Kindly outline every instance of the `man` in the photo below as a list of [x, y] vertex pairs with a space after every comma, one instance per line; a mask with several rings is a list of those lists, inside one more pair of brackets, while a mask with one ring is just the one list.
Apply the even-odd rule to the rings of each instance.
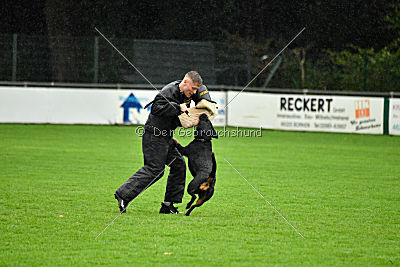
[[117, 199], [120, 211], [125, 212], [128, 204], [144, 190], [163, 176], [165, 165], [169, 165], [170, 172], [168, 177], [164, 201], [161, 205], [160, 213], [175, 214], [179, 212], [173, 203], [181, 203], [185, 188], [186, 168], [185, 161], [174, 145], [172, 138], [173, 132], [180, 123], [178, 116], [187, 110], [192, 100], [197, 104], [200, 100], [205, 99], [211, 101], [211, 99], [206, 86], [202, 85], [203, 82], [201, 76], [195, 71], [190, 71], [185, 75], [183, 80], [172, 82], [165, 86], [150, 104], [152, 104], [151, 111], [145, 125], [145, 129], [142, 139], [142, 149], [144, 157], [144, 166], [140, 169], [121, 186], [115, 193], [115, 198]]

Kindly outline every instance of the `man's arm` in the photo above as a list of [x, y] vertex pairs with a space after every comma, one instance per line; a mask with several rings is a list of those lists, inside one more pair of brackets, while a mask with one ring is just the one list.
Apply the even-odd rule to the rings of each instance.
[[177, 116], [181, 113], [181, 109], [179, 104], [175, 102], [170, 98], [169, 100], [167, 97], [163, 97], [160, 92], [155, 98], [151, 108], [151, 113], [154, 115], [158, 116], [173, 117]]
[[207, 87], [205, 85], [201, 85], [199, 89], [197, 91], [193, 98], [193, 100], [197, 106], [197, 103], [201, 101], [203, 99], [205, 99], [211, 102], [215, 102], [213, 101], [212, 101]]

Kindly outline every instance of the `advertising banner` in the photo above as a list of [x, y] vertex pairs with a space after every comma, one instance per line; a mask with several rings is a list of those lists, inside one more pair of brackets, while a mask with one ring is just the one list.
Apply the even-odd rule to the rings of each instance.
[[276, 113], [274, 102], [274, 98], [270, 97], [271, 95], [267, 94], [257, 93], [236, 92], [228, 91], [227, 121], [228, 126], [248, 127], [257, 128], [261, 127], [271, 129], [276, 129], [275, 118], [274, 114]]
[[236, 92], [228, 92], [228, 98], [231, 102], [228, 107], [228, 124], [233, 126], [258, 127], [273, 129], [305, 131], [314, 131], [356, 133], [383, 134], [383, 98], [367, 97], [329, 96], [305, 95], [287, 95], [252, 93], [242, 93], [238, 95]]
[[[218, 114], [212, 123], [216, 126], [230, 126], [287, 130], [356, 133], [383, 134], [383, 121], [384, 99], [377, 97], [364, 97], [286, 94], [274, 94], [239, 92], [211, 92], [211, 99], [217, 102]], [[34, 88], [0, 87], [0, 122], [10, 123], [65, 123], [104, 124], [145, 124], [151, 107], [143, 108], [153, 100], [158, 91], [154, 90], [77, 89], [57, 88]], [[389, 114], [389, 134], [400, 135], [400, 99], [390, 99]]]
[[29, 88], [7, 87], [0, 87], [0, 122], [11, 123], [50, 123], [73, 124], [115, 124], [115, 109], [116, 103], [115, 90], [76, 89], [64, 88]]
[[395, 99], [391, 98], [393, 99], [389, 99], [389, 134], [392, 135], [400, 135], [400, 99]]
[[[121, 124], [145, 124], [151, 109], [151, 105], [145, 109], [144, 107], [154, 99], [154, 98], [159, 92], [155, 90], [117, 90], [117, 96], [118, 102], [116, 107], [117, 111], [116, 123]], [[210, 91], [210, 94], [213, 101], [217, 102], [218, 112], [217, 116], [214, 118], [213, 125], [216, 126], [225, 126], [226, 121], [225, 106], [226, 96], [226, 92], [214, 92]], [[194, 102], [192, 100], [191, 106], [194, 106]]]
[[73, 124], [115, 124], [115, 109], [112, 107], [116, 104], [115, 95], [115, 90], [71, 89], [67, 88], [63, 89], [59, 88], [60, 89], [47, 89], [48, 93], [48, 101], [44, 104], [48, 107], [47, 121], [48, 123]]
[[145, 109], [144, 107], [154, 99], [154, 98], [159, 92], [155, 90], [117, 90], [116, 93], [118, 102], [115, 108], [117, 111], [116, 123], [121, 124], [145, 124], [146, 121], [150, 112], [151, 105]]
[[210, 95], [212, 100], [216, 102], [217, 108], [217, 115], [212, 122], [214, 126], [226, 126], [226, 108], [225, 110], [226, 102], [226, 92], [216, 92], [210, 91]]
[[48, 123], [48, 90], [41, 88], [32, 89], [26, 88], [0, 87], [0, 122], [5, 123]]
[[357, 133], [383, 134], [383, 112], [384, 98], [364, 97], [330, 96], [275, 95], [277, 108], [276, 119], [280, 129], [297, 130], [323, 131], [334, 132]]

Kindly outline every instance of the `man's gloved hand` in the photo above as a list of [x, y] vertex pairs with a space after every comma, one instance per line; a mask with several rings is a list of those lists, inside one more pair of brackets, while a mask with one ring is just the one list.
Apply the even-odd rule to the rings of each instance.
[[188, 110], [187, 106], [185, 105], [187, 104], [180, 104], [180, 108], [182, 112], [184, 112]]

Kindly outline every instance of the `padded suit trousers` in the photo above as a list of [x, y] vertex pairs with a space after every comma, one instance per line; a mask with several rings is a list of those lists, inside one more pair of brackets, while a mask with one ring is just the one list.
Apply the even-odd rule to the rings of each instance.
[[142, 138], [142, 149], [144, 157], [144, 166], [141, 168], [124, 183], [116, 192], [121, 198], [128, 202], [132, 201], [135, 198], [144, 190], [162, 177], [164, 173], [165, 165], [170, 165], [170, 172], [168, 177], [164, 201], [167, 202], [181, 203], [184, 194], [186, 174], [186, 165], [183, 157], [179, 152], [174, 145], [172, 138], [163, 136], [156, 136], [150, 131], [145, 131]]

